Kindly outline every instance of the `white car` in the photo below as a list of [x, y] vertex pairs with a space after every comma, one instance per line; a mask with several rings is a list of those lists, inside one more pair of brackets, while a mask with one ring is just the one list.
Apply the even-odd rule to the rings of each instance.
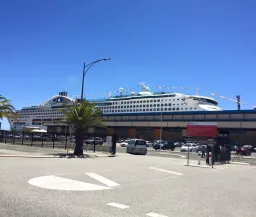
[[128, 146], [128, 142], [131, 140], [125, 140], [119, 144], [121, 145], [119, 146], [123, 147], [127, 147]]
[[147, 148], [148, 147], [152, 147], [153, 143], [150, 141], [146, 141]]
[[188, 152], [186, 151], [192, 152], [196, 152], [197, 151], [197, 147], [194, 143], [193, 145], [189, 144], [187, 144], [183, 145], [180, 149], [180, 152]]

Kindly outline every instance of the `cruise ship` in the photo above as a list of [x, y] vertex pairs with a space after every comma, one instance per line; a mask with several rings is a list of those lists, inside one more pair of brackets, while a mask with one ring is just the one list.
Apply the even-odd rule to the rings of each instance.
[[[103, 113], [103, 115], [122, 113], [139, 113], [170, 112], [202, 111], [221, 111], [223, 108], [218, 107], [218, 103], [215, 99], [208, 97], [196, 95], [190, 95], [173, 92], [164, 92], [152, 93], [149, 87], [144, 83], [140, 83], [141, 87], [141, 91], [137, 94], [133, 92], [127, 95], [123, 95], [123, 88], [119, 88], [120, 95], [111, 97], [110, 95], [107, 99], [97, 100], [88, 100], [97, 106]], [[19, 117], [16, 121], [12, 120], [10, 121], [12, 128], [17, 131], [21, 131], [26, 126], [40, 126], [58, 123], [65, 115], [63, 114], [64, 104], [68, 104], [72, 105], [76, 100], [67, 96], [67, 92], [60, 92], [58, 95], [54, 96], [39, 106], [25, 107], [18, 111]]]

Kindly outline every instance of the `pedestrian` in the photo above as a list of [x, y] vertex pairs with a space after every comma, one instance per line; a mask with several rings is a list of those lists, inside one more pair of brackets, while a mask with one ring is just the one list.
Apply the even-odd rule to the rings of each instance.
[[205, 145], [202, 145], [202, 150], [201, 157], [204, 158], [205, 156]]

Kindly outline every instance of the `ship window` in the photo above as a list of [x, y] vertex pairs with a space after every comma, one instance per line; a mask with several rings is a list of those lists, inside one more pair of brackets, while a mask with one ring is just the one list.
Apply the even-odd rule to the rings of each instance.
[[149, 109], [146, 109], [146, 111], [149, 111]]
[[193, 108], [196, 109], [198, 108]]
[[123, 103], [126, 104], [126, 102]]
[[172, 108], [172, 110], [175, 110], [175, 108]]
[[157, 107], [160, 107], [160, 104], [157, 104]]
[[123, 102], [120, 103], [123, 104]]
[[126, 108], [126, 106], [123, 107]]
[[163, 104], [161, 104], [161, 107], [165, 105]]
[[152, 109], [149, 110], [152, 111]]
[[142, 103], [142, 101], [139, 102]]
[[147, 107], [149, 107], [148, 103], [146, 106]]
[[150, 100], [150, 102], [153, 102], [153, 100]]
[[177, 105], [179, 105], [178, 103]]
[[156, 111], [155, 107], [153, 110], [154, 111]]
[[120, 112], [120, 110], [116, 110], [119, 112]]
[[163, 109], [166, 111], [167, 111], [167, 108]]
[[176, 110], [179, 110], [179, 108], [176, 108]]
[[175, 104], [172, 105], [175, 106]]
[[142, 110], [145, 111], [145, 109]]
[[120, 106], [117, 107], [120, 108]]
[[137, 109], [139, 106], [140, 105], [136, 105]]
[[160, 102], [160, 99], [158, 99], [157, 102]]
[[147, 103], [149, 103], [149, 100], [147, 100]]
[[120, 107], [123, 108], [123, 106]]
[[136, 109], [136, 112], [138, 112], [138, 109]]
[[171, 103], [169, 103], [169, 106], [171, 106]]
[[174, 99], [173, 99], [174, 101], [176, 100]]
[[133, 109], [133, 112], [135, 112], [135, 109]]
[[127, 101], [127, 104], [129, 104], [129, 101]]
[[145, 107], [145, 105], [142, 106]]
[[156, 100], [153, 101], [156, 102]]
[[139, 106], [142, 107], [142, 105]]
[[164, 111], [163, 107], [162, 109], [161, 107], [161, 111]]
[[157, 111], [159, 111], [159, 108], [157, 108]]
[[167, 106], [167, 104], [164, 105]]
[[190, 109], [192, 109], [191, 107]]
[[178, 98], [177, 100], [179, 100]]
[[114, 110], [111, 111], [114, 112]]
[[171, 111], [171, 108], [168, 108], [169, 111]]
[[154, 105], [150, 104], [150, 108], [151, 107]]
[[135, 108], [135, 105], [133, 105], [133, 108]]

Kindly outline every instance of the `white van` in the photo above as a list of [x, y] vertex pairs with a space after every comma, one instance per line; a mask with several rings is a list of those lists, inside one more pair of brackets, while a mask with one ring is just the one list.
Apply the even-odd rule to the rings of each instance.
[[141, 154], [146, 155], [147, 153], [147, 144], [145, 140], [139, 139], [132, 139], [128, 142], [127, 149], [127, 153], [137, 154]]

